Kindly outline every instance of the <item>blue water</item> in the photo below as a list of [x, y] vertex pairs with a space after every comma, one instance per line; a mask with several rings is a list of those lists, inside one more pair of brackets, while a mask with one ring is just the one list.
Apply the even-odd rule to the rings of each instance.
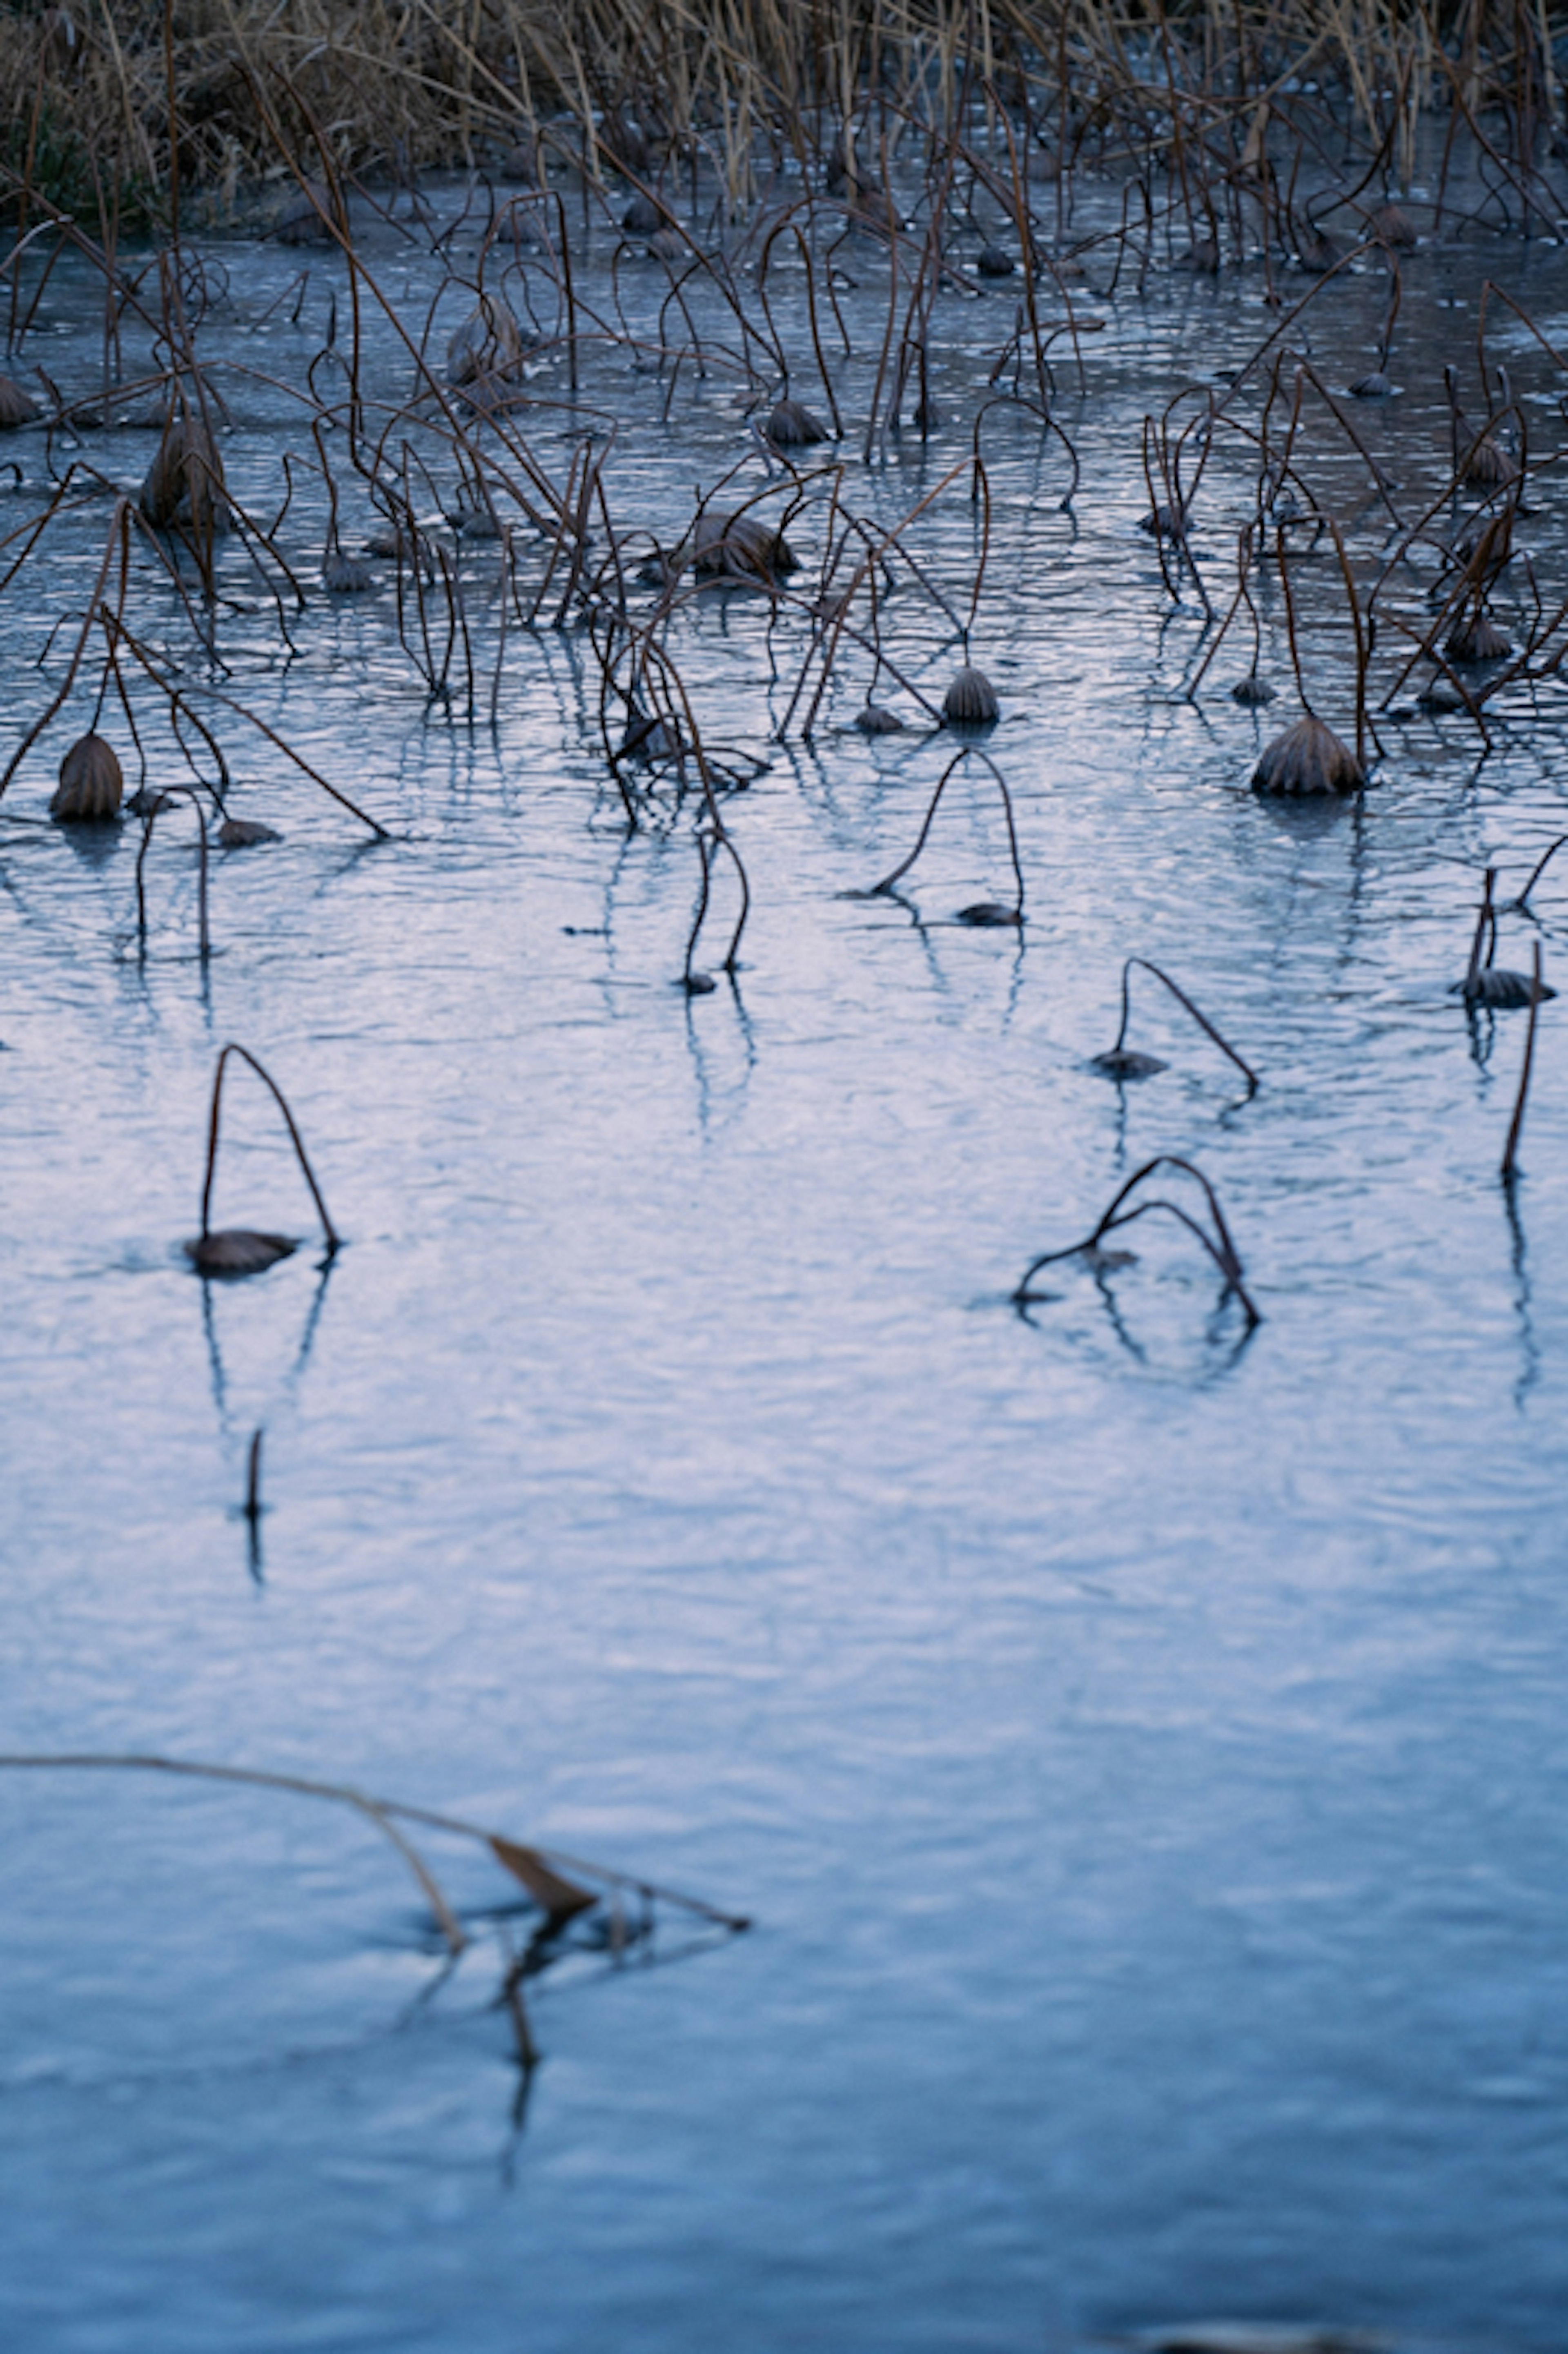
[[[1284, 691], [1262, 722], [1228, 699], [1243, 642], [1222, 654], [1198, 708], [1182, 704], [1199, 621], [1173, 617], [1140, 515], [1138, 428], [1182, 374], [1239, 364], [1271, 323], [1247, 275], [1214, 286], [1160, 272], [1085, 343], [1089, 390], [1062, 396], [1086, 467], [1074, 518], [1059, 451], [989, 426], [991, 564], [972, 644], [1001, 695], [991, 750], [1016, 801], [1029, 921], [1017, 937], [949, 920], [1009, 883], [994, 790], [957, 779], [908, 907], [846, 897], [911, 846], [950, 741], [913, 734], [868, 745], [849, 723], [870, 670], [848, 664], [821, 733], [769, 742], [767, 610], [719, 596], [674, 625], [705, 733], [770, 764], [725, 806], [755, 904], [735, 989], [674, 986], [695, 898], [692, 801], [627, 840], [594, 724], [598, 686], [582, 631], [512, 629], [494, 728], [426, 710], [383, 589], [339, 606], [316, 599], [287, 663], [231, 546], [221, 684], [393, 830], [366, 833], [230, 713], [235, 805], [282, 843], [214, 858], [217, 955], [197, 961], [189, 815], [159, 820], [138, 955], [132, 871], [138, 829], [101, 851], [41, 823], [64, 721], [0, 804], [5, 1750], [147, 1751], [352, 1782], [679, 1887], [754, 1917], [748, 1934], [568, 1958], [530, 1988], [544, 2053], [515, 2127], [513, 2044], [496, 2007], [508, 1891], [478, 1851], [431, 1842], [477, 1936], [442, 1978], [438, 1937], [397, 1859], [360, 1819], [302, 1798], [149, 1776], [1, 1771], [0, 2317], [26, 2354], [1054, 2349], [1204, 2316], [1389, 2332], [1404, 2346], [1547, 2354], [1563, 2340], [1568, 1065], [1557, 1007], [1542, 1015], [1520, 1178], [1497, 1180], [1523, 1041], [1522, 1014], [1467, 1019], [1447, 985], [1462, 974], [1482, 869], [1512, 889], [1564, 822], [1560, 689], [1497, 722], [1495, 751], [1458, 717], [1387, 726], [1363, 804], [1282, 812], [1247, 790], [1259, 742], [1294, 714], [1276, 596], [1263, 667]], [[182, 1260], [196, 1227], [207, 1088], [233, 1036], [288, 1092], [345, 1238], [326, 1278], [309, 1246], [263, 1278], [207, 1294]], [[1490, 271], [1547, 322], [1568, 286], [1556, 250], [1472, 239], [1408, 262], [1397, 403], [1360, 412], [1414, 512], [1442, 486], [1448, 302]], [[623, 350], [585, 359], [584, 397], [620, 415], [611, 511], [668, 537], [690, 517], [693, 487], [745, 456], [736, 385], [679, 391], [667, 425]], [[1022, 1318], [1006, 1296], [1033, 1254], [1080, 1237], [1123, 1179], [1156, 1151], [1190, 1156], [1219, 1187], [1263, 1320], [1250, 1335], [1208, 1262], [1172, 1223], [1145, 1220], [1102, 1284], [1080, 1264]], [[62, 520], [4, 601], [15, 736], [64, 673], [29, 670], [51, 620], [87, 596], [108, 503]], [[218, 1221], [312, 1233], [310, 1205], [269, 1105], [241, 1075], [219, 1170]], [[1120, 1090], [1085, 1068], [1111, 1042], [1122, 958], [1165, 962], [1264, 1076], [1246, 1101], [1234, 1073], [1152, 984], [1136, 983], [1134, 1034], [1165, 1074]], [[301, 265], [272, 249], [230, 248], [234, 306], [201, 332], [285, 385], [318, 348], [316, 293], [299, 329], [247, 325]], [[231, 483], [270, 514], [286, 447], [309, 451], [283, 393], [237, 377]], [[1343, 608], [1324, 557], [1302, 559], [1302, 605], [1325, 716], [1345, 726]], [[893, 522], [958, 461], [968, 424], [927, 453], [906, 441], [843, 495]], [[1338, 384], [1371, 363], [1382, 282], [1369, 270], [1310, 323]], [[906, 582], [887, 608], [888, 643], [938, 695], [959, 657], [941, 616]], [[1215, 593], [1251, 501], [1243, 453], [1217, 454], [1198, 512]], [[966, 605], [977, 547], [961, 479], [912, 544]], [[61, 272], [39, 333], [90, 388], [98, 325], [82, 281]], [[955, 408], [984, 376], [966, 307], [940, 313], [940, 371]], [[1355, 463], [1320, 412], [1308, 443], [1316, 482], [1350, 513]], [[264, 1425], [266, 1507], [253, 1575], [243, 1520], [244, 1458]], [[154, 441], [145, 426], [91, 439], [111, 479], [133, 484]], [[1552, 476], [1529, 521], [1543, 592], [1562, 575]], [[1504, 337], [1545, 447], [1551, 365]], [[284, 531], [308, 578], [323, 525], [319, 482]], [[189, 650], [177, 608], [143, 565], [148, 633]], [[43, 445], [11, 445], [28, 478], [6, 515], [37, 512]], [[1563, 893], [1542, 886], [1548, 975], [1562, 969]], [[386, 274], [399, 300], [430, 268], [411, 248]], [[1366, 567], [1387, 541], [1374, 509], [1351, 535]], [[860, 262], [867, 316], [881, 319], [885, 264]], [[1530, 928], [1505, 922], [1502, 960], [1528, 961]], [[774, 632], [791, 685], [805, 624]]]

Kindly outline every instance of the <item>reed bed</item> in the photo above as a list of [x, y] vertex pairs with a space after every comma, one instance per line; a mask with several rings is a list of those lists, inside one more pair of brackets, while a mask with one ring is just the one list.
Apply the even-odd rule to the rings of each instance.
[[[881, 141], [948, 125], [989, 92], [1068, 165], [1086, 159], [1164, 160], [1202, 191], [1217, 141], [1255, 170], [1273, 116], [1332, 142], [1351, 123], [1407, 163], [1421, 115], [1437, 110], [1494, 118], [1494, 143], [1522, 164], [1541, 127], [1555, 127], [1561, 104], [1544, 0], [1291, 0], [1291, 5], [1110, 5], [1104, 0], [588, 0], [567, 11], [537, 0], [291, 0], [281, 8], [237, 0], [72, 0], [0, 10], [0, 151], [14, 180], [79, 213], [168, 210], [184, 193], [231, 209], [253, 181], [278, 174], [274, 111], [295, 139], [319, 124], [339, 168], [357, 172], [504, 160], [520, 174], [536, 170], [541, 142], [599, 170], [649, 175], [705, 158], [736, 206], [788, 157], [835, 167], [872, 207]], [[986, 142], [994, 165], [1005, 170], [1007, 143], [998, 112]]]

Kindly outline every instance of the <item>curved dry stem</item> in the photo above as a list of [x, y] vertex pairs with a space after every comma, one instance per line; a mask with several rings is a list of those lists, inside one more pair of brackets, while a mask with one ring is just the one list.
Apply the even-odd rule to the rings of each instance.
[[219, 1140], [221, 1099], [226, 1067], [229, 1056], [237, 1055], [251, 1067], [273, 1096], [286, 1126], [326, 1237], [329, 1256], [340, 1248], [341, 1239], [331, 1220], [291, 1111], [275, 1081], [249, 1050], [235, 1042], [228, 1042], [220, 1051], [215, 1075], [209, 1118], [207, 1150], [201, 1210], [201, 1231], [204, 1240], [210, 1233], [210, 1206]]
[[1130, 1014], [1130, 974], [1135, 966], [1147, 970], [1165, 986], [1199, 1026], [1241, 1072], [1247, 1082], [1249, 1097], [1260, 1086], [1260, 1077], [1228, 1043], [1188, 994], [1160, 968], [1142, 957], [1130, 957], [1124, 961], [1121, 988], [1121, 1020], [1112, 1054], [1120, 1052], [1124, 1045]]

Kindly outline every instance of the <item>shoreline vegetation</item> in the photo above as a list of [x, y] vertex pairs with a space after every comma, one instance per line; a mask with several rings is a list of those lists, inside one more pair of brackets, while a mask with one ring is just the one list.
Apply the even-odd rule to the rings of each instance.
[[0, 7], [0, 204], [10, 225], [64, 212], [101, 244], [126, 228], [171, 229], [185, 202], [189, 226], [265, 225], [268, 195], [302, 168], [412, 185], [419, 171], [458, 167], [523, 184], [570, 164], [591, 181], [680, 187], [734, 217], [792, 168], [832, 193], [869, 200], [922, 141], [962, 124], [1006, 176], [1011, 143], [1037, 184], [1095, 166], [1144, 186], [1167, 179], [1196, 227], [1214, 220], [1245, 189], [1362, 166], [1387, 186], [1409, 184], [1422, 124], [1441, 125], [1443, 180], [1468, 151], [1513, 218], [1552, 230], [1565, 205], [1552, 174], [1564, 114], [1548, 0], [1293, 0], [1293, 5], [1110, 5], [1097, 0], [586, 0], [572, 8], [519, 0], [71, 0], [68, 5]]

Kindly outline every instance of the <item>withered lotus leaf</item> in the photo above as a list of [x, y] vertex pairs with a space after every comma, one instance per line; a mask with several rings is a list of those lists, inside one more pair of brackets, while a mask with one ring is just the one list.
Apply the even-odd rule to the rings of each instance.
[[1324, 723], [1308, 714], [1265, 748], [1252, 780], [1255, 792], [1287, 797], [1318, 797], [1359, 791], [1365, 785], [1365, 774], [1350, 748]]
[[282, 839], [278, 831], [260, 821], [231, 817], [224, 820], [219, 829], [218, 839], [220, 845], [227, 849], [237, 849], [255, 846]]
[[60, 763], [58, 786], [50, 801], [50, 814], [58, 822], [69, 823], [102, 823], [117, 817], [123, 795], [123, 779], [120, 762], [110, 742], [90, 731], [70, 746]]
[[535, 1850], [494, 1834], [489, 1842], [498, 1861], [555, 1920], [567, 1920], [592, 1906], [599, 1899], [591, 1893], [560, 1874]]
[[183, 1247], [197, 1271], [206, 1276], [238, 1278], [263, 1272], [298, 1249], [297, 1239], [249, 1230], [228, 1230], [208, 1233], [185, 1243]]

